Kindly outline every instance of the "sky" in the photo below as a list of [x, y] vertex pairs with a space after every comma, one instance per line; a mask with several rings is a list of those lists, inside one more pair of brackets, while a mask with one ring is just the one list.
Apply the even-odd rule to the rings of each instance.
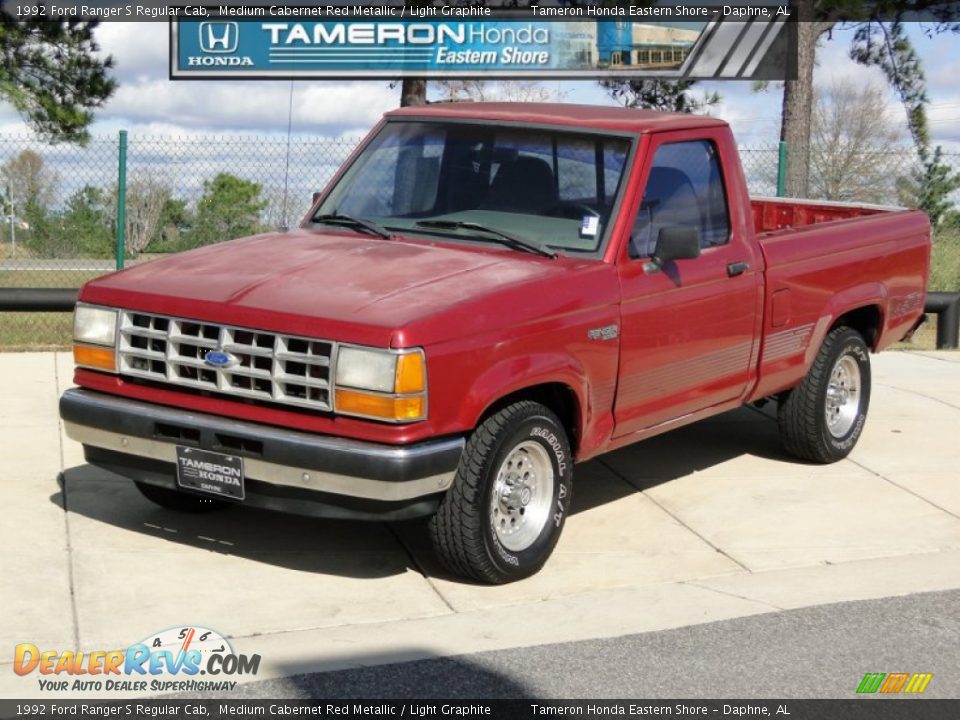
[[[292, 117], [288, 116], [291, 87], [289, 81], [172, 81], [168, 79], [168, 25], [160, 22], [123, 23], [105, 21], [96, 32], [103, 53], [114, 56], [118, 91], [97, 114], [91, 132], [95, 135], [114, 136], [117, 130], [125, 128], [133, 135], [179, 136], [196, 134], [285, 136], [289, 119], [295, 135], [354, 138], [364, 135], [385, 111], [397, 106], [400, 91], [385, 81], [297, 81], [293, 88]], [[956, 70], [958, 36], [947, 33], [929, 39], [916, 24], [909, 29], [926, 71], [931, 104], [928, 111], [932, 138], [950, 151], [960, 152], [960, 74]], [[774, 85], [764, 92], [756, 92], [749, 81], [700, 83], [697, 91], [718, 90], [723, 101], [710, 112], [730, 122], [741, 146], [773, 145], [778, 138], [781, 91]], [[851, 31], [839, 30], [819, 48], [815, 84], [825, 87], [839, 78], [887, 86], [879, 70], [858, 65], [846, 56]], [[614, 103], [595, 82], [550, 81], [547, 87], [558, 90], [567, 102], [606, 104]], [[0, 134], [27, 133], [28, 129], [11, 108], [0, 101]], [[904, 112], [894, 95], [888, 91], [890, 116], [902, 124]]]

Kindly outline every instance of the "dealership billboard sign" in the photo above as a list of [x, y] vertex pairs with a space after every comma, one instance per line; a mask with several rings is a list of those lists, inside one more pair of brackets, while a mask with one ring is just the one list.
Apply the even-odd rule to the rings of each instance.
[[787, 77], [786, 54], [780, 45], [788, 35], [788, 17], [771, 11], [767, 17], [746, 21], [721, 19], [688, 23], [639, 22], [628, 20], [558, 20], [529, 14], [520, 19], [387, 19], [366, 17], [337, 20], [305, 21], [279, 16], [261, 20], [214, 17], [171, 21], [171, 79], [227, 78], [250, 79], [445, 77], [556, 78], [588, 78], [626, 76], [759, 79]]

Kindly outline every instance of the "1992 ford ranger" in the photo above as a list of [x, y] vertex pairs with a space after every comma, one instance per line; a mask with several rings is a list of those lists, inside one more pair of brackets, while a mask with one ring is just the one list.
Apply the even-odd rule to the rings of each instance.
[[863, 430], [871, 390], [870, 356], [909, 334], [922, 316], [930, 252], [930, 226], [922, 212], [875, 207], [749, 198], [731, 131], [718, 119], [613, 108], [523, 104], [452, 104], [403, 109], [388, 113], [321, 193], [299, 229], [234, 240], [141, 265], [92, 281], [82, 289], [75, 317], [76, 385], [60, 401], [68, 436], [83, 444], [88, 462], [133, 479], [144, 496], [168, 508], [198, 511], [236, 503], [325, 517], [395, 520], [427, 516], [436, 552], [450, 570], [481, 581], [501, 584], [537, 572], [555, 547], [571, 505], [574, 463], [747, 403], [776, 399], [784, 447], [800, 459], [827, 463], [847, 456]]

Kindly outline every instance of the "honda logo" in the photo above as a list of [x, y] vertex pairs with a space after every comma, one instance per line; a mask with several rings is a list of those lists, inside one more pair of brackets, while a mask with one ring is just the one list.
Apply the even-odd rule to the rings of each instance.
[[237, 50], [239, 35], [239, 27], [237, 22], [200, 22], [199, 27], [199, 42], [201, 50], [206, 53], [232, 53]]

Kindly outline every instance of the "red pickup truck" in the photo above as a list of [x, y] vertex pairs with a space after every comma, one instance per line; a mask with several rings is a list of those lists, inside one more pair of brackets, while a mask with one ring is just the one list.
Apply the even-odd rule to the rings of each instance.
[[199, 512], [238, 503], [323, 517], [392, 520], [427, 517], [436, 551], [450, 571], [498, 584], [535, 573], [548, 559], [570, 510], [574, 463], [744, 404], [775, 399], [785, 449], [804, 461], [831, 462], [847, 456], [863, 430], [871, 388], [869, 356], [908, 335], [922, 317], [930, 253], [930, 226], [924, 213], [894, 208], [750, 198], [730, 129], [718, 119], [625, 109], [551, 104], [449, 104], [390, 111], [320, 194], [299, 228], [209, 246], [96, 279], [82, 289], [75, 317], [76, 388], [66, 391], [59, 405], [68, 435], [84, 445], [87, 462], [131, 478], [146, 497], [168, 508]]

